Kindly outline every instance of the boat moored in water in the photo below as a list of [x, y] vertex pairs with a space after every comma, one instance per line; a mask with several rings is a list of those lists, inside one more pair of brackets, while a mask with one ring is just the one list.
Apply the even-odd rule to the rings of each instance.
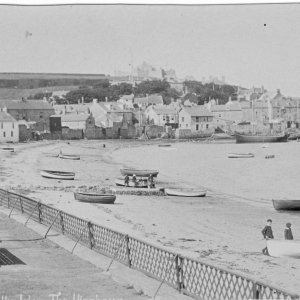
[[131, 176], [136, 175], [138, 177], [149, 177], [149, 175], [151, 175], [156, 178], [159, 172], [156, 170], [143, 170], [124, 168], [126, 169], [120, 169], [121, 174], [124, 176], [126, 175]]
[[287, 142], [288, 136], [288, 134], [278, 135], [245, 135], [236, 133], [236, 143], [270, 143], [283, 142]]
[[91, 203], [110, 204], [114, 204], [114, 203], [116, 199], [116, 195], [110, 194], [89, 193], [82, 192], [74, 192], [74, 198], [79, 201], [84, 202]]
[[299, 241], [289, 240], [277, 240], [269, 239], [271, 240], [267, 240], [267, 245], [269, 254], [274, 257], [285, 257], [300, 258], [300, 243]]
[[228, 158], [253, 158], [254, 156], [254, 154], [252, 153], [228, 153]]
[[272, 200], [273, 204], [273, 207], [277, 210], [300, 210], [300, 200], [286, 199], [279, 199], [279, 200], [274, 199]]
[[169, 196], [173, 196], [188, 197], [205, 197], [206, 195], [206, 190], [202, 190], [188, 189], [187, 188], [181, 189], [170, 188], [166, 188], [165, 190], [165, 194]]
[[54, 171], [50, 170], [41, 170], [40, 174], [41, 174], [42, 177], [53, 179], [68, 180], [74, 180], [75, 176], [75, 173], [73, 172]]

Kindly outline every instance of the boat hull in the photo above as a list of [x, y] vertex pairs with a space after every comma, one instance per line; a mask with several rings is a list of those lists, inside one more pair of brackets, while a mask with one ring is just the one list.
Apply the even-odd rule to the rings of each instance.
[[134, 174], [138, 177], [149, 177], [149, 175], [151, 175], [156, 178], [159, 172], [156, 170], [144, 170], [126, 169], [120, 169], [120, 171], [123, 176], [127, 175], [129, 176], [133, 176]]
[[228, 156], [228, 158], [253, 158], [254, 156], [254, 154], [250, 153], [244, 153], [246, 154], [239, 153], [241, 154], [237, 153], [229, 153]]
[[74, 194], [74, 198], [79, 201], [84, 202], [92, 203], [109, 204], [114, 204], [115, 200], [116, 200], [116, 196], [111, 194], [105, 194], [87, 193], [75, 192]]
[[187, 190], [173, 189], [165, 189], [165, 194], [169, 196], [173, 196], [188, 197], [205, 197], [206, 195], [206, 191], [191, 191]]
[[[146, 188], [148, 187], [147, 180], [138, 181], [138, 183], [136, 186], [130, 179], [128, 187], [129, 185], [129, 187], [138, 188]], [[115, 179], [115, 184], [118, 186], [125, 186], [124, 179]]]
[[267, 240], [267, 245], [269, 254], [274, 257], [285, 257], [300, 258], [300, 243], [299, 241], [287, 240]]
[[274, 200], [273, 198], [272, 203], [273, 201], [273, 207], [277, 210], [300, 210], [300, 200]]
[[61, 154], [60, 153], [59, 158], [64, 159], [76, 160], [80, 160], [80, 156], [74, 155], [65, 155]]
[[171, 144], [159, 144], [158, 147], [171, 147]]
[[42, 177], [48, 178], [51, 179], [68, 180], [74, 180], [75, 176], [75, 173], [71, 172], [67, 172], [55, 171], [42, 170], [40, 173]]
[[236, 143], [270, 143], [283, 142], [287, 142], [288, 135], [273, 136], [267, 135], [246, 135], [236, 134]]

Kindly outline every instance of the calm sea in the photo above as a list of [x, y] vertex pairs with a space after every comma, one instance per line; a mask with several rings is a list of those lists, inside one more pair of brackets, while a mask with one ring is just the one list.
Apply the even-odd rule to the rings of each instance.
[[[213, 191], [240, 196], [251, 199], [294, 198], [300, 199], [300, 143], [295, 142], [267, 144], [266, 148], [263, 147], [264, 144], [237, 144], [231, 143], [225, 144], [209, 143], [211, 144], [190, 142], [180, 143], [173, 143], [171, 147], [159, 147], [156, 145], [150, 145], [116, 150], [112, 155], [115, 160], [128, 167], [151, 169], [156, 169], [160, 171], [158, 179], [160, 185], [172, 187], [204, 187]], [[250, 153], [255, 153], [255, 158], [227, 158], [227, 153]], [[264, 158], [267, 155], [275, 155], [275, 158], [269, 159]]]

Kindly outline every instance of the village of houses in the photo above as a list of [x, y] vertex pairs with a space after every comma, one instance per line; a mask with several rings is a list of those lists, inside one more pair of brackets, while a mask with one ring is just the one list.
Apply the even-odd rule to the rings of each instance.
[[[22, 142], [36, 139], [80, 139], [145, 138], [197, 138], [211, 136], [217, 129], [226, 132], [237, 132], [250, 133], [254, 126], [256, 132], [285, 130], [299, 127], [298, 98], [286, 98], [278, 91], [273, 94], [262, 89], [249, 89], [238, 94], [238, 99], [233, 102], [230, 98], [225, 105], [219, 105], [217, 99], [213, 99], [203, 105], [197, 105], [187, 100], [183, 102], [179, 99], [167, 105], [163, 105], [163, 99], [161, 95], [152, 95], [137, 98], [132, 95], [125, 95], [115, 102], [99, 102], [96, 98], [90, 103], [85, 103], [83, 99], [79, 99], [78, 104], [68, 104], [56, 105], [46, 100], [0, 100], [0, 125], [0, 142]], [[251, 97], [255, 95], [255, 100]]]

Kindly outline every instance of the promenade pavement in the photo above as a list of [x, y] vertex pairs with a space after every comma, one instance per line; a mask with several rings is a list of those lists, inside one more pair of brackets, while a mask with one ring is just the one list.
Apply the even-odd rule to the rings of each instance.
[[57, 245], [48, 239], [44, 239], [42, 236], [12, 219], [10, 219], [4, 214], [0, 212], [0, 250], [6, 249], [25, 264], [1, 265], [1, 252], [0, 255], [0, 299], [3, 300], [82, 300], [123, 300], [127, 299], [134, 300], [147, 299], [148, 297], [139, 294], [130, 286], [124, 287], [119, 284], [88, 261], [83, 260]]

